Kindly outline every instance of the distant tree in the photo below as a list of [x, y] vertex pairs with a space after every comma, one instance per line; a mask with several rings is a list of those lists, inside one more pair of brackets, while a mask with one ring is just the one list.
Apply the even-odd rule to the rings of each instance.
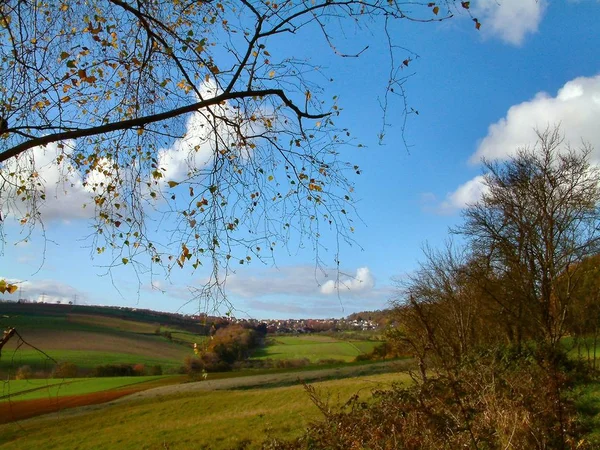
[[[97, 253], [112, 252], [112, 266], [129, 264], [143, 271], [156, 264], [167, 269], [208, 263], [214, 269], [206, 287], [218, 289], [230, 264], [246, 264], [256, 258], [270, 258], [275, 246], [287, 241], [292, 230], [316, 242], [327, 229], [352, 241], [353, 184], [350, 177], [361, 172], [358, 166], [343, 161], [338, 149], [352, 140], [349, 129], [338, 129], [334, 123], [340, 111], [336, 97], [324, 96], [324, 80], [334, 79], [309, 61], [281, 52], [282, 45], [297, 49], [309, 38], [312, 53], [329, 51], [333, 57], [358, 57], [367, 49], [370, 32], [360, 34], [363, 27], [380, 30], [389, 40], [391, 78], [380, 90], [384, 106], [392, 95], [404, 96], [405, 71], [416, 56], [394, 43], [395, 34], [390, 28], [394, 21], [436, 22], [451, 17], [455, 8], [468, 11], [470, 2], [451, 1], [402, 3], [385, 0], [312, 0], [272, 2], [267, 0], [177, 1], [76, 0], [67, 2], [39, 2], [7, 0], [0, 2], [0, 214], [33, 229], [43, 219], [40, 208], [60, 191], [78, 188], [85, 196], [77, 197], [94, 215], [93, 248]], [[172, 232], [164, 243], [148, 230], [148, 210], [157, 209]], [[45, 148], [49, 162], [61, 179], [58, 186], [47, 186], [36, 149]], [[366, 40], [350, 52], [342, 52], [339, 39], [352, 29]], [[401, 106], [407, 115], [412, 111], [401, 99]]]

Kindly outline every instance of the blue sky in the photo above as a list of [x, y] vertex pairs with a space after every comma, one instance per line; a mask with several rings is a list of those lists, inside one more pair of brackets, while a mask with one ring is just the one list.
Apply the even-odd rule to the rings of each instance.
[[[311, 54], [308, 41], [303, 49], [284, 46], [278, 50], [309, 58], [335, 80], [325, 88], [338, 96], [343, 112], [335, 124], [349, 128], [365, 148], [345, 147], [343, 157], [362, 167], [362, 173], [356, 180], [357, 208], [361, 221], [357, 221], [354, 235], [358, 245], [341, 247], [341, 283], [336, 290], [336, 270], [317, 270], [311, 248], [277, 252], [274, 266], [255, 263], [238, 269], [227, 279], [226, 288], [235, 315], [245, 317], [340, 317], [359, 310], [382, 309], [394, 295], [393, 278], [401, 278], [416, 268], [425, 242], [437, 247], [448, 237], [448, 227], [460, 223], [460, 211], [468, 202], [476, 202], [480, 191], [481, 157], [503, 160], [518, 147], [535, 143], [534, 128], [561, 123], [566, 140], [577, 148], [582, 139], [594, 146], [593, 163], [600, 163], [600, 40], [600, 2], [593, 0], [570, 1], [566, 0], [483, 0], [471, 2], [474, 14], [483, 24], [478, 32], [467, 14], [439, 24], [398, 23], [390, 30], [398, 43], [419, 55], [406, 73], [415, 73], [405, 85], [409, 105], [420, 112], [408, 119], [405, 136], [410, 148], [404, 146], [401, 133], [402, 111], [398, 104], [388, 112], [389, 127], [382, 145], [377, 142], [382, 120], [378, 97], [382, 95], [387, 73], [387, 55], [382, 37], [374, 32], [369, 49], [356, 59], [339, 58], [327, 53]], [[40, 300], [115, 305], [187, 312], [204, 311], [205, 305], [191, 300], [193, 290], [201, 285], [205, 273], [174, 272], [167, 282], [160, 272], [153, 278], [139, 278], [126, 266], [106, 275], [106, 260], [90, 258], [89, 226], [82, 211], [72, 207], [78, 203], [77, 191], [65, 196], [56, 188], [57, 200], [46, 207], [46, 240], [38, 232], [26, 243], [13, 244], [19, 237], [19, 227], [6, 225], [4, 254], [0, 258], [1, 276], [23, 283], [22, 296]], [[349, 52], [364, 47], [365, 34], [349, 35], [340, 41]], [[333, 267], [333, 252], [323, 254], [325, 261]], [[323, 242], [328, 249], [336, 248], [332, 236]]]

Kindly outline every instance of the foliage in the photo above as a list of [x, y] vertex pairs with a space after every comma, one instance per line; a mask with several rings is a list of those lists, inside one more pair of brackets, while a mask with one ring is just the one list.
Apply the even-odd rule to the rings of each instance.
[[68, 362], [62, 362], [57, 364], [53, 370], [52, 374], [54, 378], [74, 378], [78, 376], [79, 372], [78, 368], [74, 363]]
[[196, 357], [188, 356], [185, 360], [186, 371], [191, 374], [202, 372], [210, 372], [231, 370], [233, 363], [247, 359], [250, 355], [251, 351], [261, 343], [259, 336], [254, 329], [246, 328], [241, 325], [233, 324], [228, 326], [217, 329], [215, 333], [202, 349], [195, 346]]
[[[585, 448], [585, 443], [577, 438], [579, 431], [572, 404], [564, 397], [556, 398], [556, 392], [564, 390], [572, 380], [568, 373], [557, 377], [550, 376], [538, 362], [525, 358], [508, 359], [494, 353], [482, 355], [457, 369], [452, 376], [440, 375], [408, 387], [396, 385], [391, 389], [374, 391], [372, 401], [365, 401], [355, 397], [341, 407], [332, 407], [311, 387], [307, 385], [307, 391], [324, 416], [324, 420], [313, 423], [301, 437], [293, 441], [270, 440], [263, 449], [417, 449], [432, 450], [461, 448], [496, 449], [512, 448], [526, 449]], [[557, 400], [562, 405], [562, 409], [555, 408]]]
[[482, 199], [464, 210], [465, 224], [455, 230], [466, 238], [465, 246], [459, 249], [451, 243], [442, 251], [425, 248], [425, 260], [417, 271], [401, 284], [400, 296], [392, 315], [393, 325], [385, 336], [392, 347], [414, 357], [418, 363], [414, 386], [389, 389], [376, 394], [372, 403], [351, 401], [347, 409], [333, 410], [309, 389], [309, 393], [324, 415], [324, 420], [311, 426], [301, 438], [292, 442], [271, 441], [267, 448], [365, 448], [438, 449], [449, 448], [499, 449], [504, 448], [541, 449], [591, 448], [584, 439], [573, 403], [572, 386], [589, 382], [589, 367], [569, 358], [561, 340], [567, 331], [596, 332], [593, 307], [591, 320], [583, 319], [585, 306], [597, 304], [594, 254], [598, 251], [600, 216], [600, 173], [589, 164], [590, 147], [577, 151], [560, 148], [562, 142], [558, 128], [538, 133], [539, 141], [534, 149], [521, 149], [505, 163], [488, 163]]
[[115, 377], [130, 376], [134, 376], [143, 375], [135, 368], [137, 367], [139, 368], [137, 364], [107, 364], [105, 365], [100, 365], [95, 367], [92, 372], [92, 377]]
[[[600, 250], [600, 236], [598, 232], [600, 225], [600, 172], [589, 161], [592, 149], [585, 145], [581, 149], [562, 148], [563, 142], [559, 128], [549, 129], [538, 133], [539, 140], [533, 149], [521, 149], [506, 163], [486, 163], [485, 190], [480, 201], [464, 211], [465, 224], [456, 230], [467, 238], [476, 257], [485, 260], [491, 275], [509, 290], [493, 296], [499, 309], [514, 320], [519, 328], [516, 332], [522, 333], [530, 321], [530, 330], [537, 338], [556, 345], [566, 332], [566, 321], [579, 275], [577, 267], [586, 258]], [[569, 279], [559, 284], [560, 277]]]
[[[289, 241], [292, 230], [297, 230], [317, 248], [320, 236], [328, 230], [352, 241], [353, 183], [350, 177], [360, 173], [360, 168], [340, 157], [340, 147], [352, 140], [349, 130], [334, 125], [342, 108], [322, 84], [335, 78], [309, 60], [282, 52], [284, 47], [299, 49], [308, 41], [311, 53], [329, 51], [333, 57], [361, 56], [374, 32], [389, 38], [390, 78], [380, 91], [387, 106], [389, 98], [404, 93], [405, 71], [416, 56], [395, 44], [392, 24], [410, 20], [439, 21], [451, 17], [455, 8], [469, 12], [469, 1], [413, 2], [409, 5], [386, 0], [314, 1], [285, 2], [224, 0], [219, 2], [84, 0], [40, 3], [10, 0], [0, 3], [0, 162], [3, 217], [13, 217], [30, 231], [43, 220], [43, 203], [52, 202], [56, 191], [77, 191], [73, 199], [87, 208], [78, 215], [94, 217], [93, 247], [97, 253], [110, 253], [111, 266], [128, 265], [145, 274], [158, 264], [168, 272], [175, 267], [210, 265], [213, 273], [206, 287], [218, 287], [231, 264], [246, 264], [255, 259], [270, 259], [275, 248]], [[171, 231], [164, 243], [149, 228], [150, 210], [158, 210], [163, 225]], [[352, 31], [365, 42], [348, 54], [338, 49], [346, 32]], [[59, 178], [59, 187], [46, 186], [49, 170]], [[403, 104], [405, 115], [412, 110]], [[382, 123], [386, 127], [386, 106]]]
[[27, 365], [25, 365], [18, 368], [15, 374], [15, 379], [18, 380], [27, 380], [33, 377], [33, 371], [31, 367]]

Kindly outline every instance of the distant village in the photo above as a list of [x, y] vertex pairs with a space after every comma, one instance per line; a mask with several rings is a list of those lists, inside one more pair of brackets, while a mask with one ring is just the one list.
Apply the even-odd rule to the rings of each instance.
[[354, 313], [345, 318], [313, 319], [267, 319], [237, 318], [232, 315], [216, 316], [201, 314], [196, 315], [156, 311], [139, 308], [112, 306], [105, 306], [77, 305], [73, 302], [63, 303], [32, 302], [22, 298], [17, 301], [0, 300], [0, 303], [25, 304], [33, 308], [45, 309], [49, 308], [76, 309], [79, 313], [94, 309], [97, 314], [102, 312], [98, 310], [112, 311], [111, 315], [119, 315], [125, 318], [131, 313], [143, 314], [150, 320], [155, 319], [158, 323], [165, 319], [174, 320], [182, 324], [213, 324], [222, 326], [229, 323], [240, 324], [246, 327], [258, 328], [256, 327], [266, 328], [266, 332], [270, 334], [298, 334], [318, 332], [357, 331], [377, 330], [383, 328], [387, 323], [390, 311], [369, 311]]

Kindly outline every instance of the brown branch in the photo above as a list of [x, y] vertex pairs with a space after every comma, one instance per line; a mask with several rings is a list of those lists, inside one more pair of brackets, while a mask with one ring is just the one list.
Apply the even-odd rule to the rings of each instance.
[[0, 163], [18, 155], [32, 148], [66, 140], [99, 135], [121, 130], [141, 128], [149, 124], [167, 120], [205, 108], [220, 104], [225, 101], [253, 97], [276, 96], [301, 119], [319, 119], [329, 116], [331, 113], [313, 114], [300, 110], [287, 96], [282, 89], [263, 89], [238, 92], [224, 93], [215, 97], [161, 113], [106, 124], [94, 127], [61, 132], [35, 138], [12, 147], [0, 153]]
[[16, 332], [16, 328], [10, 328], [6, 330], [5, 330], [3, 334], [3, 336], [0, 340], [0, 355], [2, 350], [2, 349], [7, 342], [13, 337]]

